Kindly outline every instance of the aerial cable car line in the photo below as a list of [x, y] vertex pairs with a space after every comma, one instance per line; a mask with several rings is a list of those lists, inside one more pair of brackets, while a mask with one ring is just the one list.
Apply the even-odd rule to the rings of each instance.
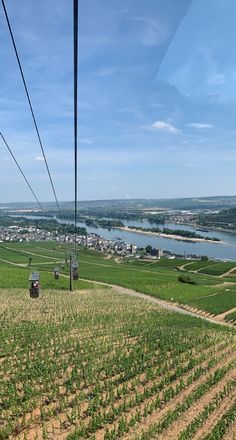
[[[2, 245], [0, 245], [0, 249], [2, 249], [6, 251], [11, 252], [22, 257], [29, 259], [30, 256], [33, 260], [33, 258], [38, 257], [34, 254], [32, 254], [29, 252], [26, 253], [25, 251], [17, 251], [8, 247], [6, 247]], [[43, 271], [48, 272], [48, 269], [46, 269], [39, 265], [41, 264], [39, 263], [36, 265]], [[49, 261], [48, 264], [56, 265], [54, 264], [56, 263], [52, 261]], [[20, 266], [12, 266], [10, 267], [23, 268], [24, 270], [24, 267]], [[40, 257], [40, 255], [37, 256]]]
[[40, 209], [46, 214], [47, 214], [47, 212], [43, 207], [35, 193], [32, 187], [24, 173], [17, 160], [11, 149], [6, 140], [1, 132], [0, 131], [0, 135], [4, 143], [13, 159], [21, 174], [30, 190], [34, 197]]
[[[31, 258], [31, 262], [33, 260], [33, 256], [34, 255], [26, 253], [28, 254], [26, 255], [23, 250], [22, 253], [19, 251], [17, 251], [13, 249], [0, 245], [0, 248], [13, 253], [22, 256], [20, 257], [24, 257], [28, 259], [28, 265], [29, 263], [29, 258]], [[23, 268], [20, 266], [10, 265], [9, 267], [19, 268]], [[30, 265], [29, 266], [30, 268]]]
[[4, 0], [2, 0], [2, 4], [5, 16], [10, 34], [11, 38], [18, 64], [25, 90], [30, 109], [37, 135], [41, 150], [47, 171], [52, 189], [56, 203], [59, 214], [60, 214], [60, 208], [55, 188], [50, 171], [47, 161], [46, 155], [43, 146], [41, 138], [36, 120], [32, 105], [30, 96], [26, 82], [22, 67], [18, 53], [14, 37], [10, 23]]
[[69, 260], [69, 267], [70, 271], [69, 280], [69, 290], [72, 291], [73, 289], [73, 284], [72, 280], [76, 280], [79, 278], [78, 271], [77, 252], [77, 211], [78, 189], [78, 126], [78, 0], [73, 0], [73, 26], [74, 66], [74, 253], [74, 257], [70, 253]]

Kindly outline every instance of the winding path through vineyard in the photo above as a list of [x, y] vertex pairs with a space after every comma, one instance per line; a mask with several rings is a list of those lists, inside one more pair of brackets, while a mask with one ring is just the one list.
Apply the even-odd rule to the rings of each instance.
[[[200, 318], [212, 323], [226, 326], [230, 327], [234, 327], [233, 323], [227, 322], [222, 320], [219, 314], [220, 318], [216, 317], [209, 317], [205, 316], [199, 312], [191, 310], [188, 310], [181, 306], [180, 305], [172, 304], [167, 301], [162, 300], [137, 291], [112, 284], [97, 281], [89, 280], [90, 283], [100, 286], [105, 286], [113, 288], [115, 292], [128, 295], [134, 297], [140, 298], [164, 308], [172, 312], [175, 312], [194, 317]], [[87, 282], [88, 280], [84, 279], [80, 279]], [[227, 311], [224, 315], [230, 312]], [[67, 277], [69, 276], [63, 275]]]

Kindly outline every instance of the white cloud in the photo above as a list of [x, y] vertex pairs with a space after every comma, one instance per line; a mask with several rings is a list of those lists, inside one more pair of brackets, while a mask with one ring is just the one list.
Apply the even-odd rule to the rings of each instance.
[[111, 76], [117, 73], [118, 73], [119, 69], [116, 67], [105, 67], [105, 66], [100, 68], [95, 72], [92, 74], [99, 77], [106, 77]]
[[34, 160], [39, 161], [44, 161], [44, 158], [42, 156], [38, 156], [34, 158], [36, 159]]
[[189, 167], [192, 168], [190, 167], [196, 168], [194, 167], [198, 167], [201, 165], [198, 163], [194, 163], [191, 162], [183, 164], [187, 167]]
[[208, 123], [201, 123], [195, 122], [193, 123], [188, 123], [187, 126], [200, 129], [211, 128], [213, 127], [213, 125]]
[[168, 122], [157, 120], [159, 121], [155, 121], [149, 128], [154, 129], [160, 131], [168, 132], [173, 133], [177, 133], [182, 131], [172, 125], [171, 123], [167, 121]]
[[120, 150], [110, 150], [109, 153], [106, 149], [96, 148], [97, 149], [91, 148], [93, 149], [80, 149], [80, 162], [81, 166], [86, 166], [88, 163], [91, 167], [93, 165], [97, 168], [98, 163], [104, 166], [109, 166], [109, 167], [113, 166], [118, 167], [116, 166], [127, 164], [131, 164], [138, 161], [142, 161], [145, 155], [144, 151], [135, 149], [133, 150], [124, 149]]
[[93, 143], [93, 141], [91, 139], [87, 138], [81, 138], [80, 140], [79, 138], [79, 143], [81, 144], [88, 145], [92, 145]]
[[208, 75], [207, 82], [208, 84], [213, 86], [224, 85], [226, 81], [225, 75], [221, 73], [212, 73]]
[[143, 45], [146, 46], [159, 46], [164, 43], [169, 36], [170, 35], [170, 31], [169, 26], [166, 25], [168, 24], [163, 23], [156, 19], [154, 20], [150, 18], [134, 17], [133, 16], [132, 20], [140, 22], [144, 25], [143, 33], [141, 35], [141, 40]]

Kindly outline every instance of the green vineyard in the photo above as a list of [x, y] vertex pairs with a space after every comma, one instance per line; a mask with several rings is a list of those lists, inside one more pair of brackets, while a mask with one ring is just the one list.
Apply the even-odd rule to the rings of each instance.
[[[199, 264], [202, 271], [202, 262], [170, 261], [161, 260], [154, 262], [117, 259], [95, 251], [79, 248], [80, 279], [73, 282], [74, 293], [69, 292], [68, 246], [41, 242], [35, 243], [11, 243], [0, 247], [0, 313], [1, 337], [0, 360], [0, 439], [38, 440], [51, 439], [132, 440], [165, 439], [170, 440], [233, 439], [235, 420], [236, 367], [236, 331], [235, 327], [236, 285], [233, 277], [196, 273], [186, 269]], [[28, 288], [29, 269], [40, 271], [41, 292], [38, 299], [29, 298]], [[195, 283], [183, 283], [178, 280], [182, 273]], [[55, 265], [60, 268], [60, 280], [55, 279], [53, 272]], [[224, 274], [230, 269], [227, 263]], [[196, 314], [189, 317], [183, 313]], [[206, 321], [210, 315], [212, 322]]]
[[[79, 290], [73, 294], [56, 290], [47, 290], [39, 300], [31, 300], [25, 290], [0, 290], [1, 359], [0, 372], [1, 405], [0, 428], [0, 438], [74, 439], [87, 438], [104, 439], [133, 438], [148, 439], [155, 438], [178, 439], [195, 438], [194, 434], [207, 422], [211, 415], [223, 408], [226, 418], [236, 385], [235, 334], [227, 328], [215, 326], [200, 319], [167, 312], [148, 302], [120, 294], [108, 288]], [[192, 419], [192, 410], [197, 404], [197, 411]], [[227, 422], [229, 430], [232, 424]]]

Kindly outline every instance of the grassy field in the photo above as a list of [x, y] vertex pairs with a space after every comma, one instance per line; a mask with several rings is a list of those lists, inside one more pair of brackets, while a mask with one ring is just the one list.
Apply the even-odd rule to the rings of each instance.
[[210, 435], [220, 428], [230, 435], [233, 429], [232, 421], [235, 416], [235, 408], [232, 404], [236, 389], [235, 333], [232, 329], [208, 323], [200, 319], [173, 313], [168, 313], [147, 301], [119, 294], [109, 288], [85, 289], [73, 293], [52, 289], [44, 289], [41, 298], [31, 300], [26, 289], [0, 288], [0, 333], [1, 337], [0, 356], [0, 439], [39, 439], [75, 440], [80, 439], [111, 440], [115, 439], [134, 440], [154, 439], [181, 440]]
[[[236, 306], [236, 280], [231, 276], [222, 278], [222, 273], [227, 273], [236, 263], [193, 262], [179, 259], [173, 260], [159, 260], [155, 261], [133, 260], [128, 261], [109, 257], [102, 253], [81, 248], [79, 250], [80, 272], [81, 278], [93, 281], [98, 281], [129, 288], [165, 300], [193, 307], [215, 315], [229, 311]], [[0, 287], [4, 288], [11, 287], [27, 288], [27, 283], [29, 272], [27, 268], [29, 259], [32, 258], [32, 269], [40, 270], [42, 289], [48, 288], [52, 289], [57, 288], [68, 289], [69, 279], [61, 276], [59, 281], [54, 280], [52, 271], [55, 266], [59, 266], [63, 274], [68, 277], [70, 267], [65, 262], [71, 250], [68, 246], [50, 242], [40, 242], [38, 243], [10, 243], [0, 247]], [[183, 273], [187, 273], [194, 284], [180, 283], [179, 276]], [[83, 281], [80, 280], [75, 286], [84, 287]], [[197, 273], [192, 273], [198, 268], [201, 270]], [[183, 265], [185, 270], [182, 270]]]

